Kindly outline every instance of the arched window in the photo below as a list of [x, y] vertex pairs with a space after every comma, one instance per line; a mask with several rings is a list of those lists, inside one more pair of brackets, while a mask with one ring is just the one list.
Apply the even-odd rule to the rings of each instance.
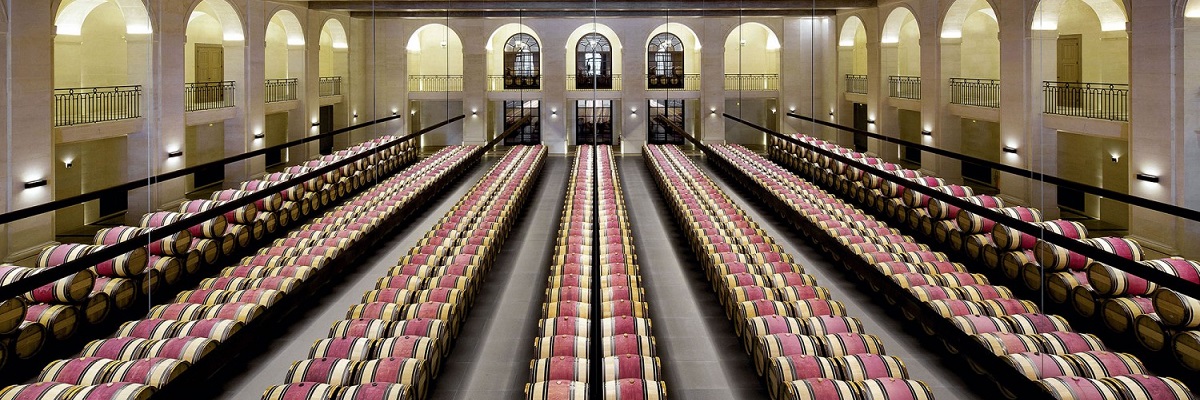
[[684, 64], [683, 45], [679, 37], [665, 31], [653, 37], [648, 45], [648, 87], [652, 89], [673, 88], [684, 88]]
[[576, 62], [577, 66], [576, 77], [576, 89], [612, 89], [612, 46], [606, 37], [598, 33], [589, 33], [580, 39], [577, 46]]
[[504, 48], [505, 82], [505, 89], [538, 89], [540, 85], [540, 46], [534, 37], [525, 33], [519, 33], [510, 37], [507, 41]]

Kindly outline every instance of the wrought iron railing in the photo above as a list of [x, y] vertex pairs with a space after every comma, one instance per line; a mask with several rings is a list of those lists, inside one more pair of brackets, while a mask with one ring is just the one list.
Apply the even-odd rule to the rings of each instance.
[[298, 78], [288, 78], [286, 79], [267, 79], [265, 82], [265, 102], [269, 103], [286, 101], [297, 100], [298, 96]]
[[408, 90], [411, 92], [459, 92], [463, 91], [463, 75], [410, 75], [408, 79]]
[[609, 75], [567, 75], [567, 88], [571, 90], [622, 90], [621, 74], [611, 74]]
[[189, 112], [194, 111], [199, 111], [233, 107], [236, 105], [236, 85], [234, 81], [185, 83], [185, 110]]
[[950, 78], [951, 103], [955, 104], [993, 108], [999, 108], [1000, 96], [1000, 81], [995, 79], [954, 78]]
[[330, 77], [319, 77], [319, 96], [321, 97], [338, 96], [342, 94], [342, 76], [332, 76]]
[[123, 86], [114, 86], [54, 89], [54, 126], [64, 126], [111, 121], [141, 117], [141, 101], [142, 87], [138, 85], [127, 85]]
[[725, 89], [732, 91], [776, 91], [779, 87], [779, 74], [725, 74]]
[[488, 91], [515, 90], [540, 90], [541, 75], [488, 75]]
[[1045, 81], [1043, 87], [1045, 102], [1045, 114], [1051, 114], [1118, 121], [1128, 121], [1129, 115], [1129, 84], [1093, 83], [1081, 83]]
[[700, 90], [700, 74], [686, 74], [682, 75], [647, 75], [647, 89], [670, 89], [693, 90]]
[[867, 83], [868, 77], [864, 75], [847, 74], [845, 77], [846, 81], [846, 93], [867, 94], [868, 87]]
[[921, 78], [917, 76], [889, 76], [889, 96], [895, 98], [912, 99], [917, 100], [921, 99]]

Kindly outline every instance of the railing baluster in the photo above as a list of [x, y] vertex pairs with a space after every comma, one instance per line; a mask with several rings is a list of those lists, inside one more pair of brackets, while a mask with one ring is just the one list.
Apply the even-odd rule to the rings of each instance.
[[141, 117], [141, 86], [134, 85], [130, 86], [115, 86], [80, 88], [63, 88], [54, 90], [53, 111], [55, 126], [66, 126], [99, 122], [103, 122]]
[[1118, 121], [1128, 121], [1129, 97], [1129, 84], [1059, 82], [1046, 80], [1043, 84], [1044, 101], [1045, 105], [1044, 113], [1049, 114]]

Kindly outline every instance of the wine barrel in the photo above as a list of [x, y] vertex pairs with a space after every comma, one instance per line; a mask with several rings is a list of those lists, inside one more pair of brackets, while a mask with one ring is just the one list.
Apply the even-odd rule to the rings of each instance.
[[112, 304], [117, 310], [123, 310], [131, 306], [139, 293], [139, 286], [135, 280], [127, 278], [119, 278], [97, 277], [92, 290], [107, 293]]
[[875, 335], [856, 333], [840, 333], [821, 336], [817, 338], [819, 341], [821, 350], [820, 354], [830, 357], [838, 357], [859, 354], [885, 354], [882, 341]]
[[20, 298], [12, 298], [4, 300], [0, 300], [0, 335], [6, 335], [15, 332], [20, 326], [24, 319], [27, 308], [27, 304]]
[[1155, 293], [1154, 298], [1153, 305], [1163, 324], [1169, 327], [1185, 329], [1192, 329], [1200, 327], [1200, 301], [1169, 289], [1161, 289]]
[[1189, 369], [1195, 371], [1200, 371], [1200, 331], [1184, 331], [1175, 335], [1173, 341], [1173, 352], [1177, 360], [1183, 365]]
[[371, 339], [354, 337], [347, 337], [343, 338], [322, 339], [317, 341], [311, 346], [309, 354], [309, 359], [328, 358], [346, 359], [353, 361], [363, 361], [372, 357], [375, 340]]
[[1132, 355], [1124, 353], [1119, 353], [1100, 351], [1090, 351], [1065, 355], [1063, 357], [1075, 363], [1077, 370], [1086, 378], [1099, 379], [1111, 376], [1142, 374], [1148, 373], [1142, 362]]
[[425, 370], [422, 361], [416, 359], [388, 357], [390, 358], [368, 360], [358, 363], [357, 371], [352, 382], [359, 384], [383, 383], [400, 384], [413, 388], [416, 398], [425, 398], [429, 377]]
[[1012, 314], [1038, 313], [1041, 311], [1036, 304], [1031, 301], [1015, 299], [990, 299], [979, 303], [988, 316], [1001, 317]]
[[1077, 365], [1065, 356], [1061, 356], [1042, 353], [1019, 353], [1000, 356], [1001, 360], [1006, 363], [1022, 375], [1033, 381], [1057, 377], [1074, 377], [1080, 375]]
[[999, 318], [979, 315], [964, 315], [950, 318], [951, 323], [956, 327], [965, 333], [973, 335], [984, 333], [997, 333], [1012, 332], [1011, 326], [1003, 320]]
[[181, 336], [187, 336], [208, 338], [218, 342], [223, 342], [242, 328], [244, 324], [238, 321], [222, 319], [204, 319], [197, 321], [181, 322], [178, 326], [178, 334]]
[[[203, 238], [214, 239], [221, 238], [225, 233], [227, 221], [223, 216], [218, 216], [202, 222], [187, 229], [191, 235], [197, 238]], [[140, 223], [141, 227], [148, 228], [156, 228], [172, 224], [182, 220], [190, 216], [190, 214], [179, 213], [175, 212], [155, 212], [143, 215]]]
[[[606, 337], [626, 334], [642, 336], [651, 336], [651, 321], [647, 319], [622, 316], [623, 317], [607, 318], [601, 320], [601, 334]], [[577, 328], [586, 328], [588, 324], [586, 319], [583, 320], [563, 321], [563, 327], [554, 327], [555, 331], [564, 331], [563, 334], [574, 334], [582, 336], [586, 336], [589, 331], [585, 330], [572, 333], [565, 333], [567, 331]], [[543, 332], [542, 336], [545, 336], [548, 326], [543, 326]]]
[[79, 311], [76, 307], [68, 305], [48, 304], [33, 304], [29, 308], [25, 317], [26, 321], [35, 321], [41, 323], [47, 328], [47, 332], [55, 339], [59, 341], [65, 340], [73, 336], [77, 330], [81, 321]]
[[902, 360], [898, 357], [872, 354], [857, 354], [835, 358], [840, 371], [839, 376], [843, 379], [854, 381], [860, 381], [868, 379], [891, 378], [908, 379], [908, 372]]
[[[23, 299], [33, 303], [76, 304], [84, 301], [94, 285], [95, 274], [89, 270], [82, 270], [52, 283], [35, 289], [23, 295]], [[49, 271], [51, 268], [28, 268], [5, 265], [0, 267], [0, 282], [5, 284], [15, 282], [30, 276]]]
[[577, 357], [581, 359], [589, 359], [589, 353], [588, 339], [584, 337], [563, 335], [548, 337], [541, 337], [534, 340], [535, 354], [541, 359], [556, 357]]
[[1002, 356], [1010, 354], [1031, 353], [1042, 351], [1041, 343], [1037, 336], [1030, 335], [998, 332], [973, 335], [972, 337], [979, 343], [990, 350], [995, 356]]
[[107, 339], [95, 340], [85, 345], [81, 353], [81, 357], [97, 357], [115, 360], [122, 360], [124, 361], [144, 358], [154, 340], [129, 337]]
[[[1033, 249], [1038, 241], [1037, 237], [1019, 231], [1006, 225], [996, 224], [991, 231], [993, 239], [998, 250], [1002, 252]], [[1081, 223], [1063, 220], [1053, 220], [1051, 221], [1033, 223], [1033, 225], [1044, 230], [1074, 239], [1087, 239], [1087, 229]]]
[[1102, 304], [1103, 306], [1102, 318], [1106, 326], [1118, 333], [1125, 333], [1134, 327], [1135, 320], [1139, 315], [1154, 313], [1153, 300], [1145, 297], [1123, 297], [1119, 298], [1106, 299]]
[[1176, 379], [1168, 377], [1151, 376], [1142, 374], [1134, 375], [1115, 376], [1103, 379], [1102, 381], [1112, 386], [1125, 399], [1145, 399], [1158, 398], [1189, 399], [1194, 398], [1190, 389], [1184, 384]]
[[934, 395], [930, 388], [923, 382], [918, 380], [898, 379], [889, 379], [869, 379], [858, 383], [858, 387], [862, 400], [885, 400], [901, 398], [916, 400], [934, 400]]
[[7, 337], [0, 339], [5, 345], [4, 347], [12, 348], [11, 354], [19, 359], [28, 359], [38, 354], [41, 350], [49, 337], [46, 327], [41, 323], [33, 321], [23, 321], [15, 332]]
[[205, 263], [210, 265], [216, 262], [217, 258], [221, 255], [221, 251], [222, 241], [205, 238], [194, 238], [192, 242], [189, 250], [198, 253], [201, 260]]
[[1145, 348], [1155, 352], [1160, 351], [1167, 347], [1176, 331], [1165, 326], [1160, 319], [1161, 314], [1145, 314], [1137, 316], [1134, 320], [1134, 331], [1136, 340]]
[[261, 305], [253, 303], [232, 302], [229, 303], [211, 306], [206, 306], [207, 310], [203, 318], [208, 319], [219, 319], [232, 320], [247, 324], [265, 312], [266, 308]]
[[317, 358], [303, 360], [292, 363], [285, 376], [285, 383], [294, 383], [309, 382], [326, 383], [336, 386], [343, 386], [355, 384], [355, 377], [361, 365], [348, 359], [332, 358]]
[[312, 382], [301, 382], [279, 385], [273, 385], [268, 387], [264, 392], [261, 398], [264, 400], [288, 400], [311, 399], [330, 399], [334, 398], [334, 387], [328, 384]]
[[1068, 322], [1062, 316], [1047, 314], [1015, 314], [1000, 318], [1011, 327], [1011, 332], [1027, 334], [1036, 334], [1052, 332], [1070, 332], [1072, 330]]
[[1089, 351], [1104, 351], [1105, 347], [1099, 338], [1091, 334], [1071, 332], [1049, 332], [1039, 334], [1034, 336], [1040, 341], [1043, 352], [1051, 354], [1061, 355]]
[[131, 337], [145, 339], [163, 339], [176, 337], [185, 323], [173, 320], [157, 319], [145, 319], [123, 323], [119, 328], [115, 337]]
[[[970, 212], [959, 212], [956, 221], [960, 230], [965, 234], [973, 234], [988, 233], [992, 232], [996, 222], [991, 220]], [[1040, 210], [1026, 207], [1007, 207], [992, 210], [996, 212], [1022, 221], [1033, 223], [1042, 221], [1042, 214]]]
[[[1088, 318], [1094, 317], [1104, 306], [1104, 299], [1100, 298], [1096, 292], [1090, 285], [1083, 285], [1081, 284], [1070, 289], [1070, 295], [1069, 299], [1072, 307], [1081, 315]], [[1069, 280], [1064, 277], [1055, 279], [1055, 292], [1060, 291], [1063, 284], [1067, 284]], [[1068, 274], [1067, 273], [1056, 273], [1055, 276], [1059, 276], [1059, 274]]]
[[931, 300], [926, 303], [932, 308], [941, 316], [948, 319], [956, 316], [967, 315], [986, 315], [986, 311], [979, 303], [963, 300], [946, 299], [942, 300]]
[[526, 385], [526, 400], [584, 400], [588, 398], [588, 389], [587, 384], [579, 382], [563, 380], [553, 381], [537, 382]]
[[117, 367], [121, 365], [122, 361], [96, 357], [84, 357], [80, 358], [57, 360], [53, 361], [44, 368], [36, 379], [39, 382], [55, 382], [76, 385], [94, 385], [105, 383]]
[[96, 385], [82, 387], [79, 392], [72, 398], [85, 400], [90, 399], [117, 399], [140, 400], [149, 400], [154, 394], [156, 390], [154, 387], [137, 383], [117, 382], [113, 382]]
[[164, 285], [173, 286], [183, 277], [184, 271], [182, 260], [176, 257], [162, 256], [149, 256], [148, 261], [149, 268], [158, 271]]
[[608, 381], [603, 383], [605, 399], [631, 399], [662, 400], [667, 398], [666, 384], [658, 381], [639, 379], [622, 379], [620, 380]]
[[657, 358], [652, 358], [629, 355], [624, 356], [608, 357], [602, 360], [602, 376], [605, 382], [626, 379], [633, 379], [655, 381], [661, 380], [661, 361]]
[[80, 306], [86, 321], [89, 325], [95, 325], [104, 321], [107, 317], [111, 309], [111, 302], [110, 297], [107, 293], [101, 292], [94, 292], [89, 294], [84, 303]]
[[435, 340], [431, 338], [411, 335], [390, 338], [376, 339], [372, 349], [371, 358], [378, 359], [393, 357], [394, 358], [408, 358], [420, 360], [424, 363], [425, 370], [432, 377], [436, 377], [440, 369], [441, 360], [440, 351]]
[[177, 378], [191, 365], [184, 361], [166, 358], [147, 358], [131, 361], [123, 361], [114, 368], [110, 377], [111, 381], [134, 383], [160, 388]]
[[791, 382], [785, 382], [785, 386], [779, 389], [771, 385], [772, 398], [785, 398], [799, 400], [849, 400], [858, 399], [860, 391], [856, 383], [842, 380], [821, 378], [796, 380]]
[[589, 375], [589, 360], [584, 358], [567, 356], [557, 356], [553, 357], [535, 359], [530, 362], [530, 382], [540, 382], [561, 380], [565, 380], [588, 383]]
[[821, 343], [817, 337], [787, 333], [762, 336], [758, 338], [758, 342], [753, 352], [756, 369], [759, 375], [763, 376], [769, 372], [771, 360], [780, 357], [799, 355], [824, 356]]
[[1026, 265], [1033, 265], [1040, 268], [1036, 260], [1036, 255], [1034, 250], [1022, 250], [1003, 253], [1000, 256], [1000, 263], [999, 268], [1004, 275], [1010, 279], [1016, 279], [1022, 276], [1023, 271]]
[[25, 400], [29, 399], [50, 400], [68, 400], [75, 399], [78, 394], [83, 390], [82, 386], [53, 382], [42, 382], [33, 384], [17, 385], [0, 388], [0, 400]]
[[[403, 384], [381, 383], [374, 382], [366, 384], [345, 386], [336, 388], [334, 395], [329, 399], [333, 400], [407, 400], [416, 396], [415, 389]], [[319, 397], [306, 397], [309, 398], [321, 398]]]
[[1117, 390], [1111, 385], [1103, 381], [1073, 376], [1061, 376], [1043, 379], [1036, 382], [1041, 388], [1055, 399], [1066, 400], [1086, 399], [1091, 400], [1117, 400], [1121, 398]]
[[603, 357], [630, 355], [636, 355], [648, 357], [652, 357], [656, 356], [656, 350], [655, 341], [653, 337], [633, 335], [629, 334], [624, 334], [620, 335], [607, 337], [600, 339], [602, 343]]
[[[1156, 283], [1111, 267], [1101, 263], [1092, 262], [1087, 268], [1087, 276], [1088, 282], [1100, 296], [1107, 297], [1132, 296], [1146, 296], [1156, 291], [1160, 286]], [[1169, 273], [1174, 272], [1161, 265], [1163, 260], [1151, 260], [1139, 262], [1144, 266]]]
[[783, 398], [789, 391], [788, 386], [796, 381], [811, 379], [839, 379], [841, 372], [835, 358], [817, 357], [805, 355], [779, 357], [771, 360], [772, 365], [771, 371], [768, 375], [768, 387], [771, 397], [776, 399]]

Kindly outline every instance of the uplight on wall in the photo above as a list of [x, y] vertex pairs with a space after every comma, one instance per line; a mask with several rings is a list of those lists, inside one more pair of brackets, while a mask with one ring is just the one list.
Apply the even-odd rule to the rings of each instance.
[[872, 125], [876, 124], [876, 120], [874, 119], [869, 119], [868, 118], [867, 123]]
[[320, 124], [320, 122], [318, 121], [314, 121], [313, 123], [312, 121], [312, 126], [314, 127], [318, 127]]
[[922, 130], [922, 135], [927, 136], [932, 136], [932, 131], [927, 129], [926, 130]]
[[262, 132], [257, 132], [252, 136], [256, 139], [261, 139], [265, 138], [265, 134]]
[[167, 153], [168, 157], [169, 158], [173, 158], [180, 157], [184, 154], [182, 150], [175, 150]]
[[1010, 146], [1006, 146], [1001, 150], [1006, 153], [1013, 154], [1017, 154], [1019, 150], [1015, 147]]
[[1136, 174], [1136, 179], [1143, 181], [1153, 183], [1160, 183], [1160, 177], [1156, 175], [1146, 174], [1148, 173], [1140, 173]]
[[30, 189], [39, 187], [46, 186], [48, 183], [46, 179], [36, 179], [38, 180], [27, 181], [23, 184], [25, 189]]

